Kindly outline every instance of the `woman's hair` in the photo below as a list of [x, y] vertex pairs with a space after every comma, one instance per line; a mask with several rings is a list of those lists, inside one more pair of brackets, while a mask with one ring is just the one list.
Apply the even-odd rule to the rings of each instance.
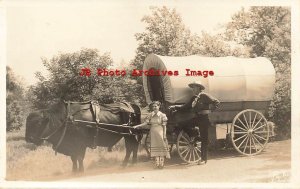
[[161, 106], [161, 103], [158, 101], [154, 101], [150, 103], [149, 106], [150, 111], [153, 111], [153, 105]]

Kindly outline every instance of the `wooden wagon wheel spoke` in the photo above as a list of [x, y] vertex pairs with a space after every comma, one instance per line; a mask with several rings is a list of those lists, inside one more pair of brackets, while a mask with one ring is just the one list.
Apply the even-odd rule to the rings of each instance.
[[247, 134], [249, 132], [236, 131], [238, 132], [233, 132], [233, 134]]
[[[187, 145], [188, 145], [188, 143], [183, 141], [179, 141], [179, 144]], [[180, 146], [181, 146], [182, 145], [180, 145]]]
[[[198, 153], [197, 150], [198, 150], [197, 146], [194, 150], [196, 155], [197, 155], [197, 159], [200, 159], [201, 158]], [[200, 149], [199, 152], [201, 153]]]
[[254, 128], [252, 127], [254, 126], [257, 114], [256, 112], [254, 119], [250, 128]]
[[264, 127], [266, 127], [266, 124], [264, 124], [252, 130], [255, 131], [256, 131]]
[[195, 158], [194, 149], [191, 149], [192, 162], [193, 161], [195, 161]]
[[258, 144], [262, 147], [263, 147], [263, 144], [262, 144], [258, 141], [259, 140], [255, 138], [257, 137], [253, 137], [253, 139], [257, 141]]
[[234, 140], [235, 142], [247, 136], [247, 134], [244, 135]]
[[243, 115], [243, 116], [246, 123], [248, 129], [250, 129], [250, 127], [248, 123], [244, 112]]
[[252, 154], [251, 150], [252, 152], [252, 143], [251, 136], [249, 137], [250, 141], [249, 139], [250, 147], [250, 154]]
[[193, 154], [194, 160], [192, 161], [196, 161], [196, 152], [194, 147], [193, 150]]
[[[183, 154], [182, 155], [190, 149], [188, 148], [184, 148], [184, 150], [179, 153]], [[180, 149], [178, 150], [180, 151]]]
[[193, 159], [194, 163], [195, 162], [201, 159], [201, 151], [197, 148], [199, 147], [197, 147], [193, 148], [194, 161]]
[[267, 139], [260, 136], [254, 133], [255, 136], [263, 140], [267, 141]]
[[243, 152], [244, 154], [249, 140], [249, 137], [247, 137], [247, 139], [246, 144], [244, 148]]
[[180, 152], [182, 153], [185, 153], [188, 149], [188, 147], [182, 147], [177, 150], [181, 151], [179, 150], [184, 149]]
[[195, 153], [195, 149], [193, 147], [192, 152], [193, 161], [195, 161], [195, 157], [196, 157]]
[[234, 127], [236, 127], [244, 131], [248, 131], [247, 130], [243, 128], [238, 126], [239, 125], [234, 125]]
[[254, 145], [256, 153], [258, 151], [254, 140], [252, 136], [250, 137]]
[[268, 133], [268, 131], [257, 131], [254, 133]]
[[189, 149], [187, 149], [187, 152], [185, 156], [184, 155], [184, 159], [186, 159], [189, 153]]
[[249, 130], [251, 127], [251, 112], [249, 112]]
[[189, 161], [191, 161], [192, 153], [191, 149], [189, 149]]
[[186, 137], [182, 135], [182, 137], [185, 141], [189, 143], [189, 141]]
[[241, 146], [245, 141], [248, 137], [248, 135], [245, 136], [247, 136], [240, 144], [237, 148], [240, 148]]
[[195, 151], [198, 151], [201, 155], [201, 149], [200, 151], [199, 147], [194, 148], [197, 150]]
[[237, 120], [247, 129], [249, 127], [245, 126], [245, 125], [239, 118]]
[[263, 118], [262, 116], [257, 123], [256, 123], [252, 129], [255, 129], [256, 127], [260, 122]]

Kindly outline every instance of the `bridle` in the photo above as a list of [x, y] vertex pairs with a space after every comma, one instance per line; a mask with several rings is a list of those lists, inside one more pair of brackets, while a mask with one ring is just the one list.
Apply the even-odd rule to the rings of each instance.
[[[114, 133], [126, 135], [134, 135], [129, 128], [129, 133], [122, 133], [100, 127], [102, 123], [100, 123], [100, 119], [98, 115], [98, 114], [100, 110], [100, 105], [98, 106], [97, 106], [98, 104], [92, 101], [84, 102], [73, 102], [69, 101], [65, 102], [64, 100], [64, 104], [67, 105], [67, 115], [66, 117], [59, 126], [55, 130], [45, 137], [41, 137], [47, 132], [48, 127], [49, 129], [50, 122], [50, 118], [45, 128], [41, 133], [40, 137], [39, 138], [44, 141], [49, 139], [59, 131], [63, 129], [62, 133], [59, 138], [58, 142], [54, 148], [55, 152], [57, 155], [57, 151], [63, 140], [65, 136], [67, 129], [68, 128], [70, 124], [67, 123], [74, 123], [74, 121], [78, 121], [79, 120], [74, 120], [74, 116], [80, 112], [83, 111], [88, 110], [90, 109], [94, 119], [96, 123], [96, 126], [92, 128], [96, 128], [96, 133], [94, 136], [94, 144], [95, 142], [96, 137], [97, 138], [99, 130], [103, 130]], [[71, 113], [71, 104], [87, 104], [89, 103], [91, 104], [89, 108], [84, 108], [77, 111], [73, 113]], [[133, 118], [133, 114], [136, 114], [130, 112], [129, 115], [128, 123], [124, 125], [129, 126], [132, 124]], [[99, 107], [98, 112], [97, 109], [95, 106]]]

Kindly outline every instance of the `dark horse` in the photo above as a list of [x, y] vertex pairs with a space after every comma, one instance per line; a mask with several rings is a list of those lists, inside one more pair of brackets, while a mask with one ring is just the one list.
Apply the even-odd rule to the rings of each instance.
[[[101, 146], [110, 148], [118, 142], [123, 136], [125, 140], [126, 154], [122, 166], [126, 166], [129, 160], [131, 154], [133, 152], [132, 163], [137, 163], [137, 156], [138, 144], [141, 137], [136, 137], [136, 133], [132, 134], [130, 127], [120, 127], [115, 125], [120, 125], [125, 124], [129, 126], [139, 124], [141, 120], [140, 115], [140, 108], [136, 105], [125, 103], [103, 105], [99, 105], [91, 102], [80, 103], [68, 102], [70, 103], [60, 102], [53, 105], [50, 108], [30, 113], [26, 121], [26, 129], [25, 138], [27, 142], [31, 142], [37, 145], [41, 145], [45, 139], [53, 145], [53, 149], [57, 152], [70, 156], [73, 163], [73, 172], [84, 170], [83, 162], [87, 146], [93, 148], [97, 146]], [[94, 123], [99, 122], [98, 126]]]

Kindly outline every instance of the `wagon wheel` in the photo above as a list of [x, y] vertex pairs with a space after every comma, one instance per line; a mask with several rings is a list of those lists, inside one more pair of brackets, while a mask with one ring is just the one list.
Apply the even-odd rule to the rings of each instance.
[[201, 158], [201, 142], [195, 139], [197, 138], [194, 137], [190, 137], [185, 131], [181, 131], [178, 136], [177, 139], [177, 151], [179, 155], [182, 160], [188, 163], [193, 163], [198, 162]]
[[269, 128], [267, 124], [267, 121], [263, 114], [255, 110], [250, 109], [246, 109], [237, 114], [233, 120], [230, 133], [231, 133], [231, 138], [233, 145], [238, 152], [244, 155], [250, 156], [255, 155], [261, 152], [265, 147], [268, 142], [269, 138]]

